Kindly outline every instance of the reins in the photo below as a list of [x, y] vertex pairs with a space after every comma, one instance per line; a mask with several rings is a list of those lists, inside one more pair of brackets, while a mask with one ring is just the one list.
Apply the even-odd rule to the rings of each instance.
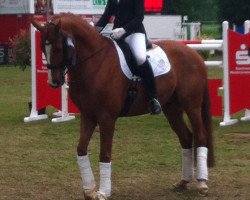
[[[105, 47], [106, 49], [108, 45], [106, 45], [100, 49], [89, 56], [88, 56], [82, 60], [79, 61], [81, 62], [75, 63], [77, 64], [73, 67], [77, 67], [76, 66], [85, 62], [91, 58], [95, 56], [105, 49]], [[78, 80], [71, 81], [73, 80], [67, 81], [69, 83], [76, 83], [81, 82], [87, 79], [87, 78]], [[64, 75], [66, 75], [68, 71], [68, 70], [70, 67], [65, 68], [67, 69], [67, 70]]]
[[106, 47], [110, 45], [106, 45], [96, 51], [92, 54], [88, 56], [83, 59], [82, 59], [73, 66], [76, 66], [85, 62], [91, 58], [95, 56], [105, 49], [106, 48], [108, 48]]

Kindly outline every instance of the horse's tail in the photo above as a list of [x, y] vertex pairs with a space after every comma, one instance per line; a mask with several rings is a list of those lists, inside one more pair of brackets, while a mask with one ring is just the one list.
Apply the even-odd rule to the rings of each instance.
[[214, 147], [213, 136], [212, 121], [211, 110], [210, 97], [209, 93], [208, 82], [207, 82], [203, 96], [202, 109], [202, 118], [206, 132], [207, 139], [208, 157], [208, 167], [213, 167], [215, 164]]

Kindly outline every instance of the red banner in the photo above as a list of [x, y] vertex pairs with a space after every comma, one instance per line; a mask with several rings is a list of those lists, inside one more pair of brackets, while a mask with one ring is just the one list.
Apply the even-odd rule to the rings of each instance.
[[250, 33], [243, 35], [239, 33], [235, 32], [231, 30], [228, 30], [228, 41], [229, 63], [229, 84], [230, 110], [230, 114], [232, 114], [242, 110], [246, 108], [250, 110], [250, 56], [248, 55], [248, 51], [250, 47]]
[[222, 80], [220, 79], [209, 79], [209, 91], [210, 95], [211, 107], [212, 116], [222, 116], [222, 96], [218, 95], [218, 91], [221, 86], [222, 88]]

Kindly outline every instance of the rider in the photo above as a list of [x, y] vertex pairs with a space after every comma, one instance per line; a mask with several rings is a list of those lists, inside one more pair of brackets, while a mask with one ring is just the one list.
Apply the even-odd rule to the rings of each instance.
[[108, 0], [104, 13], [97, 23], [96, 27], [100, 32], [107, 24], [111, 16], [115, 15], [114, 26], [111, 35], [112, 38], [116, 40], [122, 39], [128, 44], [136, 60], [139, 70], [145, 89], [146, 93], [149, 98], [150, 102], [151, 114], [157, 114], [161, 113], [161, 106], [159, 102], [157, 97], [157, 93], [155, 81], [152, 69], [146, 55], [146, 34], [145, 29], [142, 22], [144, 18], [144, 0]]

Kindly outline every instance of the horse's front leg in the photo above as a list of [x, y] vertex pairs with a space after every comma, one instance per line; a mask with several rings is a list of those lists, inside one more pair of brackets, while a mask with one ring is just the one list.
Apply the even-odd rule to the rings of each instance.
[[107, 117], [103, 117], [103, 120], [99, 120], [98, 124], [100, 129], [100, 156], [99, 160], [100, 160], [99, 164], [100, 172], [100, 183], [98, 192], [95, 188], [96, 187], [93, 174], [90, 165], [89, 159], [87, 153], [87, 147], [92, 134], [96, 125], [97, 124], [87, 119], [82, 118], [81, 123], [81, 134], [79, 143], [78, 148], [78, 163], [80, 168], [82, 180], [83, 180], [83, 185], [85, 200], [106, 200], [111, 194], [111, 157], [112, 145], [115, 123], [115, 119]]
[[107, 117], [104, 117], [102, 121], [101, 119], [99, 123], [100, 131], [100, 155], [99, 159], [100, 163], [99, 162], [100, 174], [100, 184], [98, 193], [100, 193], [101, 194], [99, 199], [101, 200], [103, 199], [107, 199], [107, 197], [111, 196], [111, 162], [112, 146], [114, 131], [115, 123], [115, 119]]
[[83, 186], [84, 194], [86, 200], [94, 200], [96, 195], [96, 191], [95, 187], [96, 187], [95, 181], [91, 167], [90, 162], [87, 151], [89, 142], [92, 135], [97, 124], [98, 123], [96, 123], [90, 119], [81, 115], [80, 128], [80, 136], [79, 143], [77, 149], [77, 161], [79, 166], [81, 177], [83, 182]]

